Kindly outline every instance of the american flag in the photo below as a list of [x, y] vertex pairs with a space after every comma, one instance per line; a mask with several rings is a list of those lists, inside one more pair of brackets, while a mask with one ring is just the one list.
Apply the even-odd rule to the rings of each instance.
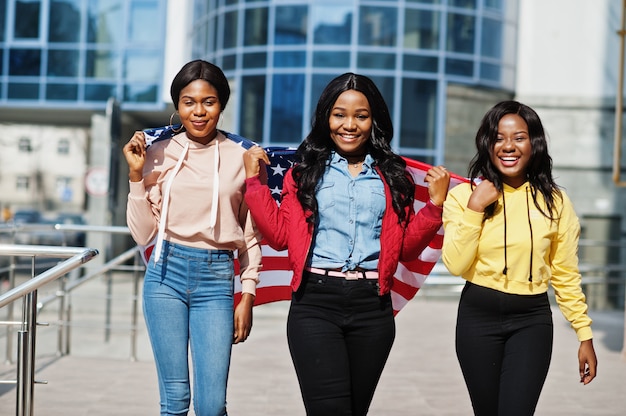
[[[421, 287], [440, 257], [443, 240], [443, 226], [427, 247], [415, 261], [399, 263], [394, 275], [391, 293], [394, 312], [396, 314], [414, 297]], [[292, 291], [290, 285], [292, 273], [289, 268], [286, 251], [276, 251], [262, 243], [263, 267], [257, 287], [255, 306], [276, 301], [291, 300]], [[279, 205], [284, 175], [293, 165], [295, 161], [295, 149], [283, 147], [265, 147], [271, 163], [267, 166], [268, 186], [274, 199]], [[429, 200], [428, 190], [424, 180], [426, 173], [431, 166], [425, 163], [406, 158], [404, 158], [415, 183], [415, 197], [414, 208], [417, 213]], [[178, 130], [179, 126], [169, 126], [156, 129], [145, 130], [147, 144], [173, 137], [172, 128]], [[256, 144], [252, 141], [230, 133], [222, 132], [230, 139], [239, 143], [246, 149]], [[144, 262], [148, 262], [153, 246], [152, 242], [149, 246], [140, 246]], [[450, 188], [468, 180], [460, 176], [451, 174]], [[235, 303], [241, 299], [241, 286], [238, 278], [235, 278]], [[240, 271], [236, 262], [236, 274]]]

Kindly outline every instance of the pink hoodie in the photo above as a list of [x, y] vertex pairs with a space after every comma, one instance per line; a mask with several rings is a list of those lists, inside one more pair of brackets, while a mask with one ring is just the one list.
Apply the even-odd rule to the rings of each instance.
[[[173, 173], [175, 178], [171, 183], [168, 207], [163, 224], [162, 239], [175, 243], [198, 248], [236, 250], [240, 266], [240, 277], [242, 285], [242, 293], [254, 294], [261, 267], [261, 237], [254, 223], [244, 200], [245, 176], [243, 161], [244, 148], [219, 132], [216, 139], [205, 145], [189, 140], [184, 132], [168, 140], [156, 142], [148, 148], [142, 181], [129, 183], [130, 189], [127, 206], [127, 223], [136, 244], [146, 245], [157, 236], [163, 208], [162, 204], [166, 197], [165, 191], [167, 182]], [[214, 169], [216, 156], [219, 161], [218, 178]], [[219, 183], [218, 194], [213, 197], [214, 183]], [[183, 160], [178, 171], [174, 170], [181, 156]], [[214, 226], [211, 216], [217, 214]], [[212, 201], [217, 200], [217, 207]]]

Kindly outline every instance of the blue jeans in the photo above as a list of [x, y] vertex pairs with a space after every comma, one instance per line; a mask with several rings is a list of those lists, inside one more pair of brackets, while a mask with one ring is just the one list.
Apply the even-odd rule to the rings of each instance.
[[234, 329], [233, 305], [234, 275], [233, 252], [224, 250], [204, 250], [165, 242], [158, 264], [150, 260], [144, 280], [143, 301], [144, 314], [156, 364], [159, 383], [161, 415], [187, 415], [191, 401], [188, 350], [190, 348], [194, 385], [194, 411], [197, 416], [226, 416], [226, 391]]

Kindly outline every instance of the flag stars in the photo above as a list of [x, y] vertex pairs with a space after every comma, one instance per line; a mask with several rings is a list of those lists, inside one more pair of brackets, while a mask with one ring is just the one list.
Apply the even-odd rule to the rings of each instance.
[[277, 186], [273, 187], [275, 188], [270, 189], [271, 193], [274, 195], [280, 195], [281, 193], [281, 188]]
[[271, 168], [273, 171], [273, 175], [278, 175], [283, 176], [285, 171], [288, 169], [284, 168], [279, 164], [275, 165], [277, 166], [271, 166]]

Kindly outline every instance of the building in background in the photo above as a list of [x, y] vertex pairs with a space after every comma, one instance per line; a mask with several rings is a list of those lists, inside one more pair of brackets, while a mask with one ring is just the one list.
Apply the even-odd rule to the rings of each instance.
[[[335, 0], [0, 0], [0, 203], [48, 210], [93, 210], [93, 223], [123, 223], [127, 177], [123, 164], [110, 163], [120, 156], [118, 143], [111, 141], [112, 131], [123, 141], [133, 130], [167, 124], [173, 111], [168, 89], [175, 73], [188, 59], [208, 59], [224, 69], [233, 90], [221, 127], [268, 145], [297, 145], [308, 132], [314, 106], [322, 89], [330, 79], [349, 70], [373, 77], [388, 103], [395, 127], [393, 148], [402, 155], [435, 164], [443, 163], [451, 170], [464, 176], [474, 148], [474, 135], [483, 113], [499, 100], [515, 98], [535, 108], [546, 125], [556, 178], [572, 198], [586, 237], [624, 241], [626, 192], [612, 182], [611, 170], [618, 69], [621, 0]], [[593, 253], [583, 246], [581, 253], [586, 260], [621, 261], [626, 255], [620, 248]], [[116, 218], [104, 218], [113, 212]]]
[[0, 0], [0, 119], [2, 152], [0, 156], [0, 188], [1, 202], [14, 208], [27, 207], [44, 211], [57, 210], [81, 211], [86, 205], [84, 179], [90, 166], [92, 115], [105, 112], [108, 100], [112, 97], [120, 102], [134, 124], [151, 121], [166, 108], [162, 97], [165, 30], [167, 1], [160, 0]]
[[[406, 1], [330, 0], [288, 1], [228, 1], [206, 0], [194, 2], [193, 27], [191, 36], [192, 56], [214, 62], [224, 69], [235, 91], [232, 124], [239, 133], [265, 144], [298, 144], [307, 134], [316, 102], [324, 86], [334, 77], [348, 71], [367, 75], [377, 83], [390, 109], [395, 129], [393, 148], [402, 155], [438, 164], [445, 161], [446, 117], [450, 84], [477, 90], [491, 102], [498, 97], [513, 96], [515, 81], [515, 48], [517, 36], [517, 1], [490, 0]], [[461, 106], [473, 104], [457, 92], [455, 98]]]

